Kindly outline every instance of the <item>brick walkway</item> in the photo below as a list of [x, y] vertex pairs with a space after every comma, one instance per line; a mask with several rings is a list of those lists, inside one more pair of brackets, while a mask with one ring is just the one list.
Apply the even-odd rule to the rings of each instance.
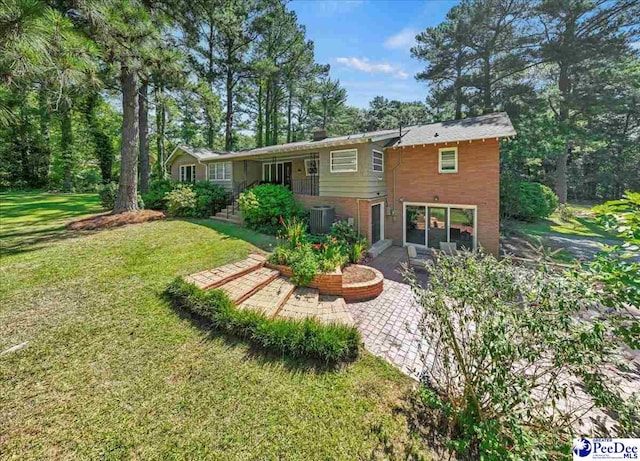
[[427, 344], [420, 337], [418, 328], [421, 317], [421, 311], [414, 301], [409, 285], [392, 280], [385, 279], [383, 294], [371, 301], [356, 303], [351, 303], [347, 305], [358, 328], [361, 333], [366, 349], [375, 355], [383, 358], [399, 368], [404, 373], [415, 379], [419, 379], [423, 366], [421, 355], [426, 349]]

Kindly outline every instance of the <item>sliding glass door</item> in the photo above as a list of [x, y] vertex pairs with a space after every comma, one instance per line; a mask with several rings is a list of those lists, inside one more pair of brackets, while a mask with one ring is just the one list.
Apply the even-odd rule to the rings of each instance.
[[454, 243], [456, 249], [475, 249], [476, 226], [475, 207], [467, 207], [446, 205], [412, 204], [405, 204], [404, 213], [404, 243], [414, 245], [437, 249], [441, 249], [447, 244]]

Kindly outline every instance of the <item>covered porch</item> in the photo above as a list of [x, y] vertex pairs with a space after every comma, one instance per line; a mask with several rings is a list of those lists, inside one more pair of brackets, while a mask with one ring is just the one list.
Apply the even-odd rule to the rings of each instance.
[[274, 154], [254, 159], [233, 160], [233, 189], [234, 195], [238, 195], [246, 189], [259, 184], [277, 184], [288, 188], [296, 195], [319, 196], [319, 155], [315, 153], [297, 155], [287, 154], [278, 155]]

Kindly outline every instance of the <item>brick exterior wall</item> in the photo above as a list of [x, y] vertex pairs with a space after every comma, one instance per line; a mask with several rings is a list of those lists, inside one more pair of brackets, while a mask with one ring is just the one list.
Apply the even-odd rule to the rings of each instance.
[[[395, 211], [394, 216], [385, 216], [385, 238], [392, 238], [395, 245], [403, 245], [403, 202], [434, 203], [437, 195], [437, 203], [457, 205], [477, 205], [477, 241], [479, 246], [492, 253], [497, 255], [499, 247], [499, 141], [495, 139], [490, 140], [454, 143], [434, 145], [416, 146], [386, 150], [385, 173], [387, 177], [388, 203]], [[458, 173], [438, 173], [438, 148], [458, 146]], [[394, 170], [395, 172], [395, 196], [394, 193]]]
[[[344, 197], [332, 197], [316, 196], [296, 195], [295, 197], [306, 209], [319, 205], [330, 205], [335, 207], [335, 212], [338, 219], [354, 218], [354, 227], [366, 238], [368, 242], [371, 242], [371, 205], [378, 203], [385, 203], [385, 197], [378, 197], [370, 199], [360, 199]], [[358, 204], [360, 209], [360, 226], [358, 226]]]

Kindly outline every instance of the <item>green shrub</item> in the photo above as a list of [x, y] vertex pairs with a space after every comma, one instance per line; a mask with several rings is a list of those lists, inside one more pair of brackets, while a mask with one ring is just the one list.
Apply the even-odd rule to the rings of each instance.
[[306, 319], [302, 321], [276, 318], [270, 319], [259, 313], [251, 310], [239, 310], [222, 290], [202, 290], [178, 277], [167, 289], [166, 293], [175, 306], [194, 313], [210, 321], [216, 329], [247, 340], [264, 349], [291, 356], [315, 359], [328, 363], [335, 363], [355, 360], [359, 352], [360, 336], [356, 328], [339, 325], [325, 325], [311, 319]]
[[276, 235], [281, 228], [280, 218], [287, 219], [304, 216], [304, 211], [301, 207], [294, 199], [293, 193], [287, 188], [283, 186], [270, 184], [263, 184], [242, 193], [239, 198], [239, 205], [245, 224], [250, 228], [260, 232]]
[[300, 220], [297, 220], [295, 216], [290, 219], [285, 219], [281, 217], [280, 220], [282, 227], [281, 235], [287, 241], [290, 248], [295, 248], [300, 246], [307, 241], [307, 224]]
[[275, 249], [269, 257], [269, 261], [274, 264], [283, 265], [288, 266], [292, 259], [292, 255], [293, 251], [285, 246], [279, 244]]
[[509, 217], [524, 221], [533, 221], [545, 218], [551, 215], [558, 205], [558, 197], [549, 187], [539, 183], [519, 181], [506, 178], [501, 184], [501, 206], [503, 215]]
[[439, 260], [437, 265], [430, 270], [429, 288], [425, 289], [407, 272], [415, 298], [422, 307], [421, 336], [426, 344], [439, 345], [425, 372], [422, 382], [434, 392], [422, 392], [427, 405], [442, 407], [449, 422], [442, 425], [451, 428], [456, 439], [452, 445], [471, 459], [555, 459], [558, 448], [570, 440], [576, 420], [583, 416], [584, 406], [575, 404], [586, 400], [582, 392], [589, 393], [595, 404], [618, 416], [616, 434], [638, 434], [637, 405], [633, 416], [634, 400], [624, 401], [615, 377], [601, 371], [617, 362], [616, 353], [619, 346], [612, 319], [603, 316], [584, 321], [585, 315], [601, 301], [593, 296], [588, 286], [564, 274], [553, 274], [545, 266], [531, 269], [515, 266], [507, 259], [500, 260], [481, 254], [461, 252]]
[[358, 264], [362, 259], [367, 248], [367, 244], [366, 240], [359, 240], [350, 246], [348, 251], [348, 255], [349, 261], [353, 264]]
[[167, 211], [170, 215], [177, 216], [193, 216], [197, 206], [197, 198], [196, 194], [192, 189], [190, 185], [178, 184], [176, 188], [166, 193], [165, 197], [167, 205]]
[[108, 210], [113, 210], [115, 203], [118, 190], [118, 184], [113, 181], [98, 188], [98, 193], [100, 200], [101, 205], [103, 209]]
[[336, 243], [333, 244], [326, 244], [323, 252], [318, 255], [319, 261], [319, 267], [321, 272], [332, 272], [338, 267], [342, 268], [347, 263], [349, 259], [346, 248]]
[[329, 235], [335, 238], [339, 242], [350, 246], [364, 238], [345, 220], [342, 221], [339, 221], [333, 224], [330, 230]]
[[225, 207], [228, 202], [228, 192], [221, 186], [210, 181], [196, 181], [193, 185], [193, 190], [196, 194], [197, 203], [193, 215], [195, 217], [209, 217], [214, 215]]
[[306, 286], [319, 273], [320, 269], [318, 259], [311, 248], [308, 244], [292, 250], [291, 259], [289, 265], [293, 274], [291, 281], [298, 286]]
[[149, 209], [162, 210], [166, 210], [166, 194], [175, 188], [178, 183], [168, 179], [155, 179], [150, 182], [149, 189], [147, 193], [142, 194], [142, 198], [145, 202], [145, 206]]

